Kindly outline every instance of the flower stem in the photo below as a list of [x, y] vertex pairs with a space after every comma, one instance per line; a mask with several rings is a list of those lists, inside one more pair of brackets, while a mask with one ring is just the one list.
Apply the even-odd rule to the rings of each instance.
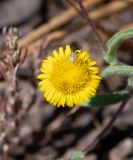
[[103, 129], [95, 138], [92, 142], [92, 143], [89, 144], [83, 151], [85, 155], [95, 147], [99, 142], [107, 133], [112, 127], [115, 121], [118, 117], [119, 115], [126, 105], [131, 96], [130, 94], [120, 105], [118, 109], [114, 115], [109, 122]]

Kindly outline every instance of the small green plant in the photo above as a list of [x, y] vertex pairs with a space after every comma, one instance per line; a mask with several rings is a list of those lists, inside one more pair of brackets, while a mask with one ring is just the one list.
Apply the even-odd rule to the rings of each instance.
[[102, 75], [103, 78], [106, 78], [114, 74], [117, 74], [125, 76], [128, 78], [127, 81], [127, 85], [125, 89], [124, 90], [107, 94], [99, 94], [92, 98], [88, 103], [89, 104], [84, 104], [87, 106], [105, 106], [116, 103], [121, 101], [128, 96], [132, 88], [133, 84], [133, 66], [125, 65], [127, 64], [122, 64], [118, 61], [116, 56], [117, 50], [121, 43], [127, 39], [133, 37], [133, 28], [127, 28], [129, 29], [125, 29], [117, 33], [106, 42], [108, 48], [107, 52], [103, 54], [104, 60], [107, 62], [108, 66], [103, 70]]
[[72, 155], [70, 159], [71, 160], [85, 160], [85, 156], [84, 153], [83, 153], [80, 151], [75, 151]]

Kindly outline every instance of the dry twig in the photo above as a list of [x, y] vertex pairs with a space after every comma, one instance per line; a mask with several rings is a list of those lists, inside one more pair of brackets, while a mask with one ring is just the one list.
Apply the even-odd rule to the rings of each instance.
[[[28, 48], [28, 54], [34, 53], [33, 52], [36, 47], [36, 46], [40, 45], [40, 44], [42, 40], [42, 36], [43, 38], [45, 34], [47, 36], [45, 37], [50, 37], [50, 42], [52, 42], [56, 40], [60, 39], [67, 35], [68, 34], [64, 31], [56, 31], [48, 35], [46, 34], [55, 29], [56, 29], [69, 21], [75, 16], [77, 15], [77, 12], [71, 8], [66, 11], [63, 12], [60, 16], [61, 17], [55, 17], [47, 23], [43, 25], [37, 29], [31, 32], [20, 40], [19, 46], [22, 47], [26, 46], [26, 45], [30, 44]], [[127, 8], [128, 6], [129, 5], [125, 2], [119, 1], [115, 1], [111, 3], [97, 9], [90, 12], [90, 16], [94, 21], [98, 21], [99, 19], [104, 18], [111, 15], [116, 13]], [[90, 6], [92, 6], [101, 2], [102, 1], [98, 0], [93, 1], [91, 0], [84, 3], [84, 5], [87, 9]]]

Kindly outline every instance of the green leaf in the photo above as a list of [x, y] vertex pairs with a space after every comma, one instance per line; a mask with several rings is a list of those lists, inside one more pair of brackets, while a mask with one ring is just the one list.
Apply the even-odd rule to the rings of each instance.
[[85, 158], [84, 154], [80, 151], [76, 151], [71, 155], [73, 156], [69, 159], [72, 160], [85, 160]]
[[105, 107], [105, 106], [117, 103], [121, 101], [125, 98], [127, 97], [129, 92], [126, 90], [122, 90], [124, 91], [119, 91], [111, 93], [107, 93], [97, 94], [96, 96], [92, 97], [90, 101], [83, 106], [90, 107]]
[[114, 66], [110, 66], [103, 70], [102, 75], [103, 79], [104, 78], [111, 76], [113, 74], [118, 74], [128, 76], [133, 76], [133, 66], [125, 65], [116, 65]]
[[112, 38], [108, 40], [106, 44], [108, 48], [108, 50], [106, 54], [104, 56], [105, 61], [110, 64], [113, 65], [118, 64], [118, 62], [116, 56], [116, 52], [122, 42], [128, 39], [133, 37], [133, 27], [131, 28], [125, 29], [115, 34]]

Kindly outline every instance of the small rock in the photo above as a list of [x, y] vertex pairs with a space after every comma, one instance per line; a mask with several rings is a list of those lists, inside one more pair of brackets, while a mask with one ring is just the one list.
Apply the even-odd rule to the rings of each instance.
[[5, 0], [7, 1], [2, 1], [0, 4], [0, 28], [3, 28], [4, 26], [15, 25], [23, 22], [29, 19], [35, 15], [39, 9], [41, 5], [41, 0], [31, 0], [33, 1], [29, 0]]
[[132, 152], [133, 146], [133, 140], [129, 138], [127, 138], [120, 143], [114, 148], [111, 150], [109, 155], [110, 159], [111, 160], [124, 160], [126, 156]]

